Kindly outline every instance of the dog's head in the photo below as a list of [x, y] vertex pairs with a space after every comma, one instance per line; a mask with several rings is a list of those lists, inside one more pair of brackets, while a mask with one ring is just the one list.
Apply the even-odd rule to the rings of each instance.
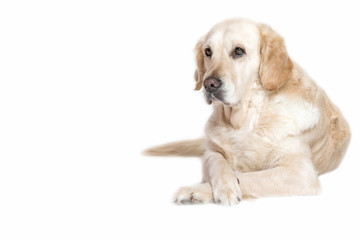
[[232, 19], [220, 23], [214, 26], [210, 32], [199, 40], [195, 48], [197, 68], [195, 72], [196, 90], [200, 90], [203, 86], [208, 103], [211, 104], [213, 100], [217, 100], [227, 105], [234, 105], [240, 102], [245, 91], [257, 80], [267, 91], [273, 91], [280, 88], [290, 77], [293, 65], [287, 54], [282, 38], [268, 26], [261, 24], [257, 24], [247, 20], [241, 19]]

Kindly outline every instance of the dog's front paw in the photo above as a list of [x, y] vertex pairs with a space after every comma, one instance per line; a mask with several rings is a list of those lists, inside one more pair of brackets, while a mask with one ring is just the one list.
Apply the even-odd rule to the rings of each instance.
[[228, 176], [224, 177], [224, 175], [222, 178], [216, 181], [213, 181], [213, 193], [214, 201], [217, 203], [230, 206], [237, 204], [241, 201], [242, 195], [239, 185], [238, 179], [234, 176]]
[[174, 202], [179, 204], [194, 203], [207, 203], [212, 201], [213, 199], [213, 194], [211, 185], [208, 183], [200, 183], [202, 184], [197, 184], [193, 186], [180, 188], [178, 192], [175, 195], [175, 197]]

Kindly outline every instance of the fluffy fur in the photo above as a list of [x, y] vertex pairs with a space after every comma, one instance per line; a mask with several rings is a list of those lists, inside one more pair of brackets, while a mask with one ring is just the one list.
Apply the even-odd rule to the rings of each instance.
[[[340, 164], [350, 140], [350, 131], [349, 126], [337, 107], [333, 105], [323, 90], [295, 63], [289, 58], [282, 38], [268, 26], [243, 19], [232, 19], [217, 24], [204, 36], [200, 39], [195, 48], [197, 67], [195, 74], [196, 90], [201, 90], [205, 78], [214, 77], [222, 80], [221, 96], [204, 91], [209, 103], [213, 104], [213, 113], [208, 121], [205, 131], [206, 137], [197, 140], [172, 143], [147, 150], [147, 155], [164, 155], [201, 156], [203, 161], [203, 182], [193, 186], [181, 188], [175, 196], [175, 201], [179, 203], [188, 202], [215, 202], [227, 205], [237, 204], [242, 198], [290, 195], [310, 195], [318, 193], [320, 187], [318, 175], [334, 170]], [[235, 58], [232, 53], [236, 47], [242, 47], [246, 52], [245, 56]], [[212, 57], [206, 56], [205, 48], [212, 48]]]

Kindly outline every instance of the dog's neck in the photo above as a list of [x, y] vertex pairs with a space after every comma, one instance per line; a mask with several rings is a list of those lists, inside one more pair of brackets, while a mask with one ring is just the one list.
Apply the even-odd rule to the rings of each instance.
[[[241, 99], [238, 104], [230, 105], [226, 105], [221, 103], [217, 103], [213, 110], [219, 112], [222, 117], [217, 121], [223, 121], [227, 125], [232, 128], [237, 129], [241, 128], [245, 124], [254, 124], [258, 115], [262, 110], [263, 104], [267, 103], [271, 100], [274, 95], [284, 94], [292, 96], [297, 96], [296, 94], [299, 89], [301, 85], [300, 78], [292, 77], [279, 89], [272, 91], [265, 90], [258, 82], [253, 82], [247, 86]], [[312, 94], [312, 96], [301, 96], [305, 99], [308, 99], [309, 103], [313, 101], [315, 94]]]
[[251, 96], [254, 96], [254, 91], [259, 91], [259, 86], [255, 83], [252, 84], [247, 88], [241, 100], [239, 103], [232, 105], [226, 105], [219, 102], [215, 104], [214, 105], [214, 111], [216, 111], [220, 113], [221, 114], [217, 115], [222, 117], [217, 120], [223, 122], [230, 127], [235, 128], [233, 129], [238, 129], [246, 123], [248, 116], [249, 112], [248, 111], [251, 106], [252, 100]]
[[234, 106], [223, 105], [222, 103], [223, 120], [226, 124], [236, 129], [239, 129], [243, 124], [245, 116], [241, 110], [241, 105], [232, 107]]

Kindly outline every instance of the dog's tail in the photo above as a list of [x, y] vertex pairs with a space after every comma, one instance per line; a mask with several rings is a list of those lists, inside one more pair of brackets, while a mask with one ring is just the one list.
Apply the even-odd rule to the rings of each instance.
[[176, 156], [197, 157], [201, 157], [204, 153], [205, 149], [204, 145], [205, 141], [206, 140], [202, 138], [200, 139], [190, 140], [175, 142], [170, 143], [158, 146], [148, 149], [143, 152], [144, 155], [153, 156]]

